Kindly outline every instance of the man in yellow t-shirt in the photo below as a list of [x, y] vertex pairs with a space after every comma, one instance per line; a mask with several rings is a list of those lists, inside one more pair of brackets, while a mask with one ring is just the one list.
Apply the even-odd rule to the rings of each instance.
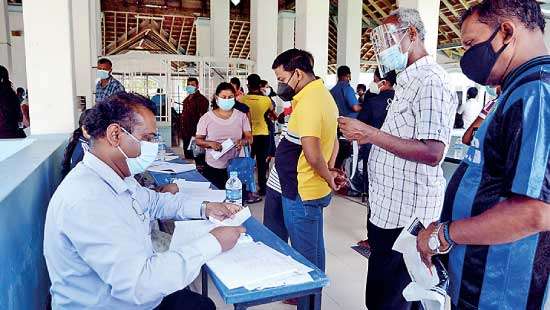
[[256, 163], [258, 174], [258, 193], [261, 195], [265, 195], [267, 178], [267, 160], [269, 145], [269, 131], [265, 117], [266, 113], [274, 115], [272, 103], [269, 97], [265, 96], [261, 91], [260, 83], [262, 79], [256, 74], [252, 74], [247, 77], [249, 93], [241, 98], [241, 102], [247, 105], [250, 109], [250, 117], [253, 139], [251, 155], [256, 158]]
[[[332, 190], [338, 190], [335, 180], [337, 173], [329, 169], [328, 163], [338, 153], [338, 145], [336, 137], [338, 110], [333, 98], [320, 79], [316, 79], [313, 70], [313, 56], [308, 52], [296, 49], [290, 49], [277, 56], [272, 66], [279, 82], [278, 96], [285, 101], [293, 100], [293, 111], [290, 117], [286, 136], [282, 138], [277, 148], [275, 163], [281, 186], [284, 218], [292, 246], [305, 257], [321, 269], [325, 270], [325, 260], [323, 230], [323, 208], [330, 204]], [[300, 309], [307, 300], [299, 300]]]

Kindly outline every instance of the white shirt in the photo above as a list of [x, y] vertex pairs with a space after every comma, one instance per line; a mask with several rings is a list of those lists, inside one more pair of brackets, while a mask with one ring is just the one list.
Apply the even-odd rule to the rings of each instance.
[[[389, 229], [404, 227], [411, 218], [417, 217], [424, 223], [430, 223], [435, 220], [439, 219], [443, 203], [445, 184], [441, 164], [435, 167], [403, 159], [383, 149], [373, 145], [368, 161], [370, 221], [380, 228]], [[449, 145], [457, 103], [456, 94], [452, 91], [447, 73], [429, 55], [416, 61], [398, 75], [394, 98], [388, 109], [388, 113], [381, 130], [392, 135], [405, 139], [428, 140], [437, 140]]]
[[463, 128], [468, 129], [478, 116], [482, 110], [483, 107], [479, 101], [473, 98], [470, 98], [463, 104], [458, 108], [457, 113], [462, 115], [462, 117], [464, 124]]
[[221, 252], [221, 247], [217, 240], [210, 234], [186, 246], [162, 253], [155, 253], [152, 245], [150, 223], [153, 219], [173, 219], [200, 218], [200, 201], [183, 194], [158, 193], [140, 186], [134, 178], [121, 179], [108, 165], [87, 151], [82, 161], [71, 171], [57, 189], [50, 202], [47, 212], [44, 237], [44, 254], [51, 282], [52, 309], [151, 309], [157, 306], [165, 296], [185, 287], [195, 279], [204, 263]]

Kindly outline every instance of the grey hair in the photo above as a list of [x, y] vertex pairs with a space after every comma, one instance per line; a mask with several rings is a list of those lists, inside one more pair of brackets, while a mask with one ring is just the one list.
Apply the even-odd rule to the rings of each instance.
[[399, 22], [399, 28], [406, 28], [411, 26], [417, 29], [420, 40], [424, 41], [426, 33], [425, 27], [419, 13], [416, 9], [406, 8], [400, 8], [395, 10], [390, 13], [390, 16], [394, 16], [398, 18]]

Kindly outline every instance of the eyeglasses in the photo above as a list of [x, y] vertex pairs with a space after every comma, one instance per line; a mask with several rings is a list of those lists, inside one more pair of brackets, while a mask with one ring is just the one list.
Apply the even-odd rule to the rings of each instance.
[[132, 201], [132, 208], [138, 217], [142, 222], [145, 222], [146, 218], [145, 212], [143, 210], [141, 214], [138, 210], [142, 210], [137, 201], [134, 197], [131, 197]]

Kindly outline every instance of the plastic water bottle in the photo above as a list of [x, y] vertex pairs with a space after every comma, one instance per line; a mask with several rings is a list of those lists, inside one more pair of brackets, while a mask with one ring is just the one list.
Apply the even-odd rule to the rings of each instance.
[[226, 186], [226, 202], [231, 203], [238, 205], [242, 205], [242, 184], [238, 177], [238, 175], [237, 171], [231, 171], [230, 176], [226, 183], [225, 188]]
[[160, 136], [157, 131], [158, 139], [158, 143], [159, 147], [158, 152], [158, 159], [161, 161], [165, 161], [166, 151], [166, 146], [161, 136]]

